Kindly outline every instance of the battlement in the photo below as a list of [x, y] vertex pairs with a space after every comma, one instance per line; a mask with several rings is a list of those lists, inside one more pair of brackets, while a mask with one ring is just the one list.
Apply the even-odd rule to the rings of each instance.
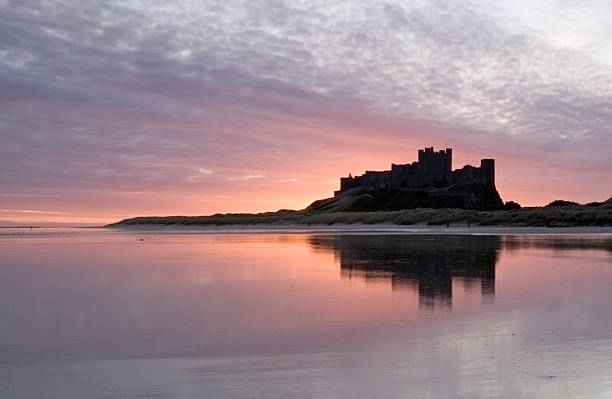
[[440, 187], [449, 186], [455, 184], [462, 184], [477, 183], [486, 185], [495, 188], [495, 159], [482, 159], [479, 167], [467, 165], [460, 169], [452, 171], [452, 149], [448, 148], [444, 150], [435, 151], [433, 146], [418, 150], [418, 161], [408, 164], [391, 164], [391, 170], [383, 171], [367, 171], [359, 176], [340, 177], [340, 190], [336, 191], [335, 195], [352, 188], [361, 187], [368, 189], [390, 189], [413, 188]]

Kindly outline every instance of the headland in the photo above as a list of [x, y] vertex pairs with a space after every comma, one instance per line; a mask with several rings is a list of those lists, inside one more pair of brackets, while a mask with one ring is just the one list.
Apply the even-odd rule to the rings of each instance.
[[495, 159], [482, 159], [478, 167], [466, 165], [459, 169], [452, 170], [452, 148], [436, 151], [432, 146], [418, 151], [418, 161], [406, 164], [392, 164], [389, 171], [367, 171], [361, 175], [340, 178], [340, 187], [332, 197], [315, 201], [303, 210], [282, 210], [255, 214], [237, 213], [194, 216], [137, 217], [123, 220], [108, 226], [134, 226], [138, 225], [177, 226], [281, 225], [316, 226], [347, 225], [355, 224], [372, 225], [389, 224], [403, 226], [418, 225], [441, 226], [492, 226], [558, 228], [568, 228], [584, 226], [612, 226], [612, 198], [605, 201], [583, 204], [562, 200], [556, 200], [545, 206], [523, 208], [514, 201], [503, 202], [495, 186]]

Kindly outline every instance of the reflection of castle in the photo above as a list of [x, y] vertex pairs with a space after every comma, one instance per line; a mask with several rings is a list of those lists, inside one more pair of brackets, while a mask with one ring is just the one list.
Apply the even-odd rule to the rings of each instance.
[[309, 238], [312, 246], [332, 250], [339, 259], [342, 276], [348, 278], [381, 279], [391, 279], [393, 290], [403, 287], [418, 290], [420, 306], [432, 306], [437, 303], [447, 306], [452, 305], [453, 281], [462, 280], [464, 289], [469, 292], [475, 284], [479, 284], [483, 302], [492, 302], [495, 294], [495, 267], [500, 247], [500, 238], [495, 236], [413, 235], [407, 236], [397, 235], [344, 235], [340, 236], [316, 236]]
[[418, 150], [418, 161], [410, 164], [391, 164], [391, 170], [383, 171], [366, 171], [362, 176], [350, 176], [340, 178], [340, 190], [336, 191], [336, 195], [346, 190], [357, 187], [362, 187], [368, 189], [386, 189], [440, 187], [456, 184], [463, 184], [478, 183], [493, 188], [495, 187], [495, 159], [482, 159], [479, 167], [467, 165], [460, 169], [452, 171], [452, 149], [434, 151], [433, 147]]

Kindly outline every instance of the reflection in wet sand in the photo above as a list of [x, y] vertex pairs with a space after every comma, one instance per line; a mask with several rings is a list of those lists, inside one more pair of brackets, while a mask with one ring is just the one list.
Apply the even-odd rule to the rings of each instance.
[[536, 248], [550, 249], [559, 251], [578, 250], [601, 250], [606, 251], [612, 254], [612, 237], [600, 235], [561, 235], [557, 236], [543, 235], [507, 235], [501, 237], [502, 244], [504, 250], [514, 250]]
[[541, 248], [562, 251], [582, 249], [606, 250], [612, 253], [612, 238], [606, 237], [542, 236], [427, 235], [326, 235], [308, 237], [312, 248], [332, 251], [341, 268], [341, 277], [348, 279], [360, 279], [367, 281], [390, 279], [394, 290], [406, 289], [418, 293], [420, 307], [428, 309], [437, 306], [451, 308], [453, 301], [453, 283], [462, 283], [465, 293], [471, 293], [474, 286], [479, 286], [483, 305], [494, 303], [495, 291], [495, 269], [501, 250], [508, 251], [532, 248]]
[[483, 303], [492, 303], [495, 295], [495, 268], [501, 243], [499, 236], [440, 236], [422, 235], [400, 236], [364, 235], [345, 235], [341, 236], [312, 236], [309, 243], [316, 248], [325, 248], [333, 252], [341, 267], [341, 277], [351, 279], [358, 278], [366, 280], [381, 279], [391, 279], [393, 290], [406, 289], [418, 292], [419, 306], [427, 308], [438, 306], [451, 307], [453, 300], [453, 282], [463, 281], [464, 290], [471, 292], [475, 285], [479, 285]]

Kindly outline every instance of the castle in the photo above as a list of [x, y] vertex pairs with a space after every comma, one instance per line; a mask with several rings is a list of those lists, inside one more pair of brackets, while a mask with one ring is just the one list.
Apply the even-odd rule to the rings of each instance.
[[482, 159], [479, 167], [467, 165], [460, 169], [452, 170], [452, 149], [434, 151], [433, 146], [418, 150], [418, 161], [408, 164], [391, 164], [391, 170], [381, 171], [367, 171], [361, 176], [350, 176], [340, 178], [340, 190], [334, 192], [335, 196], [347, 190], [357, 187], [373, 190], [380, 189], [395, 189], [408, 188], [417, 189], [431, 187], [443, 187], [457, 184], [460, 185], [476, 183], [495, 189], [495, 159]]

